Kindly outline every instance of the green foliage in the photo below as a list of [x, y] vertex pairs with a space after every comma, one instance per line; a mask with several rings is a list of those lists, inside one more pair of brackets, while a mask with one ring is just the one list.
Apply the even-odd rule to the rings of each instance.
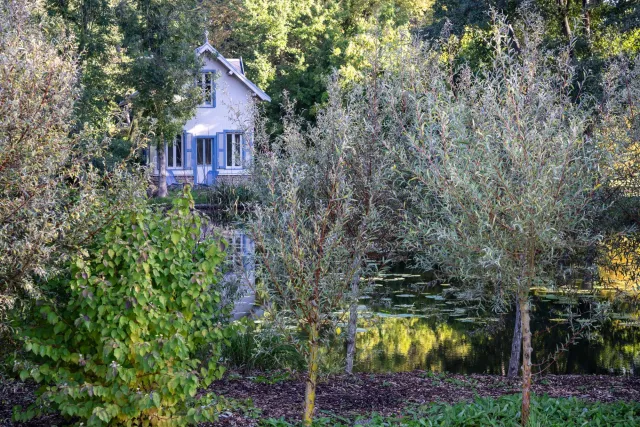
[[126, 72], [123, 77], [126, 84], [137, 93], [130, 98], [137, 116], [151, 119], [149, 123], [141, 121], [140, 126], [150, 125], [158, 137], [157, 143], [162, 144], [180, 131], [185, 122], [193, 116], [196, 107], [200, 102], [199, 91], [192, 82], [199, 65], [193, 46], [202, 41], [202, 27], [196, 0], [136, 0], [129, 2], [123, 2], [119, 7], [120, 25], [123, 32], [123, 42], [127, 48], [131, 60], [126, 63]]
[[3, 85], [0, 108], [0, 332], [5, 333], [7, 309], [20, 308], [18, 302], [42, 296], [42, 283], [60, 271], [79, 246], [90, 243], [93, 236], [121, 210], [134, 208], [142, 196], [142, 174], [121, 162], [112, 163], [105, 174], [105, 167], [96, 167], [105, 163], [110, 140], [89, 127], [80, 133], [74, 132], [74, 108], [79, 96], [77, 81], [78, 72], [72, 40], [48, 21], [37, 14], [39, 2], [34, 5], [14, 1], [0, 4], [0, 73], [7, 84]]
[[374, 33], [378, 30], [396, 34], [416, 22], [421, 22], [429, 9], [432, 0], [408, 1], [404, 0], [349, 1], [284, 0], [238, 0], [231, 2], [212, 1], [212, 33], [218, 36], [211, 41], [226, 56], [241, 56], [246, 60], [248, 77], [272, 95], [273, 102], [267, 107], [270, 118], [281, 116], [280, 108], [285, 90], [297, 102], [296, 107], [305, 118], [315, 117], [318, 104], [323, 104], [327, 101], [326, 78], [335, 69], [355, 67], [357, 72], [365, 58], [359, 47], [363, 46], [376, 44]]
[[[196, 402], [194, 398], [198, 390], [223, 374], [224, 368], [217, 364], [220, 346], [229, 336], [228, 327], [220, 324], [225, 314], [220, 305], [219, 267], [225, 258], [218, 241], [201, 240], [201, 218], [191, 211], [193, 201], [187, 189], [184, 196], [175, 200], [173, 209], [166, 213], [147, 210], [119, 215], [97, 243], [73, 260], [70, 281], [61, 280], [60, 286], [68, 290], [68, 301], [61, 309], [46, 304], [39, 309], [40, 321], [25, 330], [24, 349], [31, 354], [32, 364], [26, 364], [20, 374], [21, 379], [31, 378], [41, 384], [38, 402], [27, 414], [17, 415], [16, 419], [27, 419], [41, 404], [49, 404], [66, 416], [77, 417], [90, 425], [181, 425], [213, 418], [224, 404], [209, 395]], [[198, 360], [193, 354], [203, 346], [207, 347], [208, 361]]]
[[[479, 398], [472, 402], [463, 402], [453, 405], [438, 403], [406, 409], [401, 415], [388, 417], [377, 414], [360, 418], [353, 422], [346, 422], [336, 417], [329, 416], [316, 420], [315, 426], [399, 426], [409, 427], [428, 426], [490, 426], [513, 427], [520, 426], [519, 417], [519, 404], [520, 396], [516, 394], [497, 398]], [[529, 427], [539, 426], [552, 427], [596, 425], [601, 426], [640, 426], [640, 404], [634, 402], [592, 403], [573, 398], [553, 398], [546, 396], [534, 396], [532, 400], [532, 412]], [[282, 427], [295, 425], [282, 420], [265, 420], [262, 425]]]
[[73, 40], [78, 56], [79, 67], [83, 70], [79, 77], [82, 90], [76, 104], [77, 126], [81, 127], [86, 124], [105, 130], [114, 130], [113, 112], [118, 110], [117, 101], [125, 95], [127, 88], [123, 84], [123, 74], [127, 70], [121, 65], [127, 62], [127, 50], [118, 48], [122, 45], [122, 32], [118, 26], [117, 11], [114, 2], [110, 0], [43, 0], [48, 15], [57, 19], [57, 24], [76, 36]]
[[207, 191], [208, 200], [211, 205], [218, 206], [228, 209], [237, 209], [247, 205], [254, 200], [254, 196], [251, 187], [243, 183], [230, 183], [223, 181], [221, 181]]
[[235, 330], [222, 350], [222, 356], [227, 365], [235, 369], [241, 369], [247, 371], [272, 371], [277, 370], [296, 371], [304, 369], [306, 365], [304, 358], [295, 346], [290, 343], [288, 339], [270, 328], [264, 328], [248, 325], [247, 327]]

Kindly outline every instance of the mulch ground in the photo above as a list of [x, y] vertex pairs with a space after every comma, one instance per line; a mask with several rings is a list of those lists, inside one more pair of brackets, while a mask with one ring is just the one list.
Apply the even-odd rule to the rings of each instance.
[[[473, 400], [476, 396], [495, 397], [520, 392], [520, 381], [494, 375], [431, 375], [422, 371], [386, 374], [356, 374], [351, 377], [345, 375], [333, 376], [318, 385], [316, 402], [318, 414], [333, 414], [350, 418], [375, 412], [387, 415], [400, 413], [407, 405], [422, 404], [433, 402], [453, 403]], [[303, 378], [272, 384], [257, 383], [249, 379], [225, 379], [212, 384], [210, 390], [230, 398], [251, 399], [255, 407], [260, 409], [262, 418], [285, 418], [289, 420], [299, 420], [304, 399], [304, 383]], [[554, 397], [575, 397], [589, 401], [610, 402], [619, 400], [640, 401], [640, 377], [622, 377], [598, 375], [548, 375], [538, 379], [533, 386], [534, 393]], [[257, 421], [234, 414], [229, 414], [216, 425], [225, 426], [255, 426]]]
[[[356, 374], [352, 376], [340, 375], [332, 376], [319, 383], [317, 391], [317, 405], [318, 415], [334, 414], [349, 418], [376, 412], [387, 415], [400, 413], [405, 406], [435, 402], [453, 403], [473, 400], [476, 396], [495, 397], [519, 392], [519, 381], [495, 375], [436, 375], [420, 371], [386, 374]], [[260, 411], [260, 418], [285, 418], [292, 421], [299, 420], [304, 396], [304, 377], [269, 384], [255, 379], [260, 375], [240, 378], [235, 375], [228, 376], [224, 379], [213, 383], [208, 391], [238, 400], [251, 399], [253, 406]], [[640, 377], [627, 377], [596, 375], [548, 375], [534, 381], [533, 391], [537, 394], [547, 394], [552, 397], [575, 397], [589, 401], [610, 402], [619, 400], [628, 401], [640, 401]], [[12, 426], [11, 419], [12, 406], [19, 404], [25, 406], [33, 401], [33, 386], [10, 380], [0, 382], [0, 426]], [[257, 420], [239, 413], [225, 413], [216, 426], [257, 426]], [[61, 418], [53, 416], [46, 419], [35, 420], [22, 426], [61, 426], [66, 425]]]

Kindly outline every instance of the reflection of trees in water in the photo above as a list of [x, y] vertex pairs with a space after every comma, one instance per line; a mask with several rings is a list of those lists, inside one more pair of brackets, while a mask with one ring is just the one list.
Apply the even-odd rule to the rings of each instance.
[[628, 293], [637, 295], [640, 291], [640, 234], [634, 232], [633, 234], [619, 235], [613, 237], [606, 240], [602, 246], [602, 254], [599, 261], [599, 274], [601, 284], [607, 288]]
[[[453, 319], [444, 319], [413, 317], [383, 317], [361, 324], [367, 331], [358, 333], [357, 340], [356, 368], [362, 371], [407, 371], [417, 369], [463, 373], [485, 373], [504, 374], [510, 353], [512, 326], [496, 330], [494, 334], [474, 333], [483, 326], [460, 322]], [[570, 346], [566, 352], [561, 352], [547, 373], [634, 373], [640, 362], [640, 327], [630, 327], [620, 320], [614, 320], [589, 333], [589, 338], [585, 338]], [[566, 323], [553, 323], [548, 320], [556, 316], [555, 312], [564, 309], [561, 305], [540, 301], [533, 318], [534, 348], [538, 349], [533, 356], [534, 363], [542, 361], [555, 351], [558, 344], [564, 342], [572, 332]], [[589, 310], [588, 304], [580, 306], [582, 311]]]

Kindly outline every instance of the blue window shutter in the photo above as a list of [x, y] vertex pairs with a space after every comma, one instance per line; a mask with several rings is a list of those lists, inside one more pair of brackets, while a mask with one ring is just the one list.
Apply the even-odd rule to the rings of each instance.
[[217, 138], [218, 137], [214, 136], [211, 138], [212, 150], [212, 170], [215, 172], [218, 167], [217, 168], [218, 163], [217, 146]]
[[226, 169], [226, 133], [217, 133], [216, 138], [218, 142], [217, 147], [217, 153], [216, 153], [218, 161], [218, 169]]
[[188, 138], [189, 134], [185, 131], [183, 131], [182, 136], [182, 148], [181, 153], [183, 158], [182, 159], [182, 165], [183, 169], [189, 168], [188, 167], [188, 160], [190, 157], [190, 152], [191, 152]]
[[191, 162], [193, 169], [194, 186], [195, 185], [197, 185], [197, 138], [195, 135], [191, 135]]
[[241, 164], [243, 169], [248, 169], [250, 160], [250, 145], [251, 137], [249, 133], [244, 133], [241, 137]]

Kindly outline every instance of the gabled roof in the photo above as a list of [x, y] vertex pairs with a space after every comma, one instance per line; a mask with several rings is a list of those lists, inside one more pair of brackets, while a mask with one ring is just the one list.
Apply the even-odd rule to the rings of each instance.
[[231, 74], [235, 76], [263, 101], [271, 102], [271, 98], [263, 91], [252, 82], [229, 61], [206, 41], [202, 46], [198, 47], [195, 51], [198, 56], [202, 55], [204, 53], [209, 52], [228, 69]]

